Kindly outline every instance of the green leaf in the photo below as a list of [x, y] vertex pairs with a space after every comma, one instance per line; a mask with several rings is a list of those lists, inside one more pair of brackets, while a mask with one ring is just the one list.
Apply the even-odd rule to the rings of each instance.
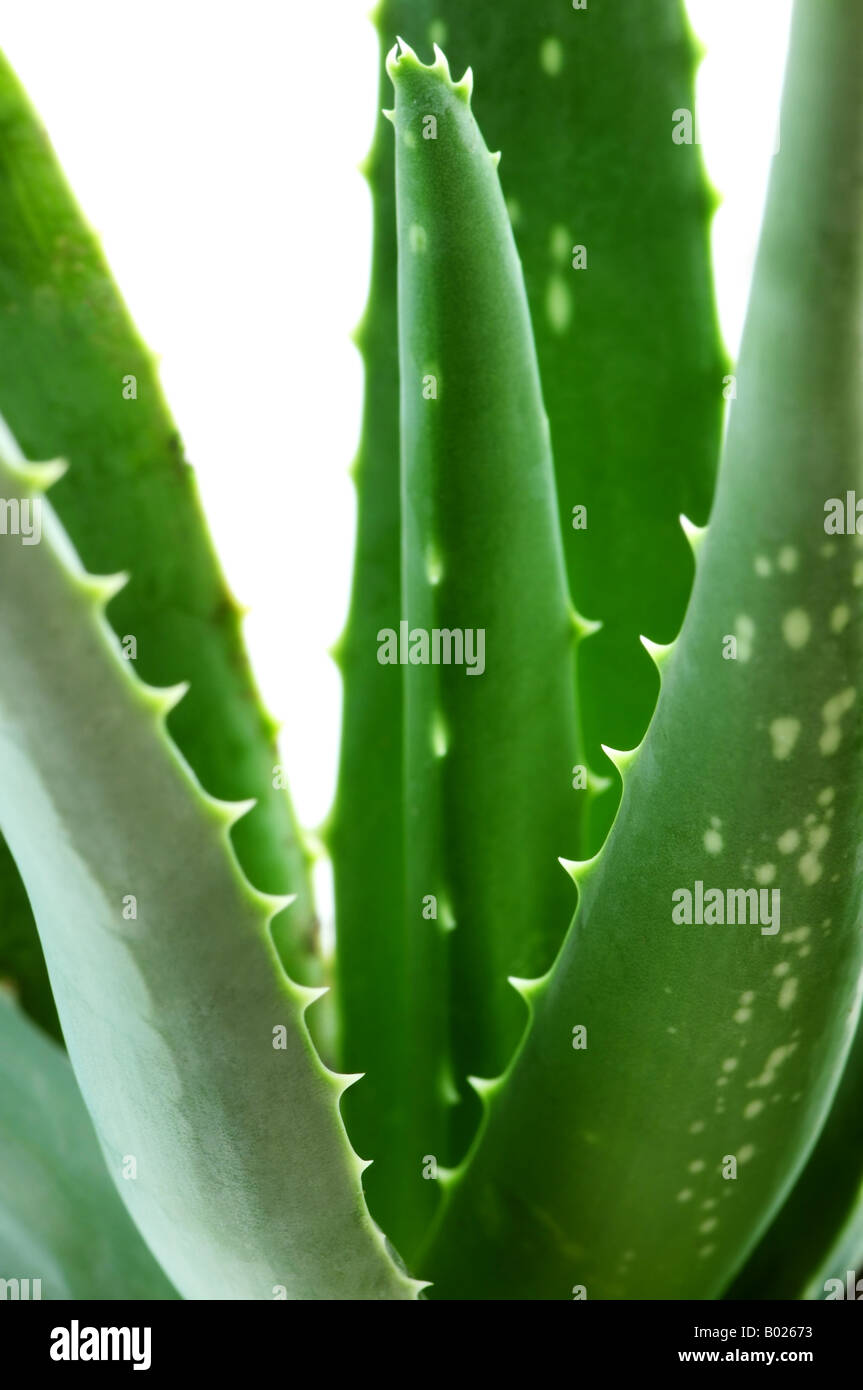
[[[638, 753], [617, 759], [625, 771], [622, 806], [607, 846], [597, 859], [573, 871], [581, 890], [577, 916], [553, 971], [526, 991], [533, 1019], [509, 1076], [488, 1088], [486, 1127], [470, 1161], [449, 1181], [447, 1208], [425, 1268], [442, 1296], [571, 1298], [573, 1286], [585, 1286], [589, 1298], [711, 1298], [725, 1290], [797, 1178], [827, 1116], [858, 1021], [861, 971], [859, 820], [860, 551], [854, 536], [825, 536], [825, 503], [861, 485], [860, 371], [863, 11], [850, 0], [796, 8], [783, 110], [781, 151], [774, 166], [716, 506], [698, 560], [692, 601], [679, 643], [666, 662], [657, 713]], [[706, 890], [764, 890], [760, 925], [676, 924], [671, 911], [700, 881]]]
[[0, 996], [0, 1278], [41, 1280], [41, 1299], [172, 1299], [178, 1297], [139, 1236], [112, 1184], [69, 1062], [62, 1050], [29, 1021], [9, 999]]
[[[590, 774], [586, 790], [572, 790], [572, 830], [553, 853], [585, 854], [599, 845], [619, 795], [618, 778], [598, 747], [600, 739], [625, 746], [641, 737], [655, 703], [657, 678], [636, 637], [644, 629], [668, 641], [680, 624], [693, 569], [677, 525], [678, 512], [705, 519], [718, 453], [724, 359], [715, 328], [707, 235], [715, 197], [705, 184], [698, 146], [672, 142], [672, 112], [694, 107], [693, 74], [697, 55], [678, 0], [654, 0], [649, 17], [641, 6], [594, 3], [583, 13], [549, 0], [464, 5], [463, 0], [385, 0], [376, 10], [382, 53], [379, 106], [390, 104], [383, 56], [400, 32], [417, 45], [445, 44], [456, 71], [481, 63], [475, 111], [492, 148], [505, 151], [499, 171], [523, 267], [552, 438], [568, 574], [581, 610], [604, 621], [603, 631], [583, 648], [579, 672], [583, 757], [613, 780]], [[376, 634], [401, 617], [395, 203], [392, 134], [379, 117], [366, 170], [373, 196], [374, 240], [369, 304], [357, 336], [367, 374], [362, 439], [355, 469], [358, 503], [357, 543], [350, 617], [337, 655], [345, 681], [340, 782], [329, 834], [335, 877], [342, 1065], [367, 1076], [345, 1099], [345, 1115], [360, 1153], [396, 1152], [401, 1088], [412, 1085], [394, 1038], [409, 1032], [413, 1005], [404, 986], [418, 942], [404, 899], [402, 750], [404, 734], [400, 684], [381, 679]], [[377, 1162], [364, 1178], [369, 1200], [386, 1225], [395, 1198], [396, 1178]], [[490, 991], [499, 1013], [503, 980], [477, 979], [477, 1007], [460, 1006], [451, 1026], [469, 1035]], [[426, 1029], [427, 1068], [439, 1075], [452, 1071], [445, 1040]], [[575, 236], [588, 245], [588, 270], [570, 268]], [[580, 501], [589, 507], [588, 530], [572, 530], [572, 506]], [[461, 1139], [476, 1121], [476, 1108], [462, 1102]], [[558, 942], [563, 918], [547, 925], [549, 941]]]
[[[348, 622], [335, 654], [343, 679], [343, 715], [337, 794], [325, 836], [332, 857], [337, 928], [335, 997], [339, 1024], [339, 1060], [345, 1071], [365, 1073], [363, 1083], [347, 1092], [342, 1108], [355, 1148], [364, 1155], [395, 1153], [402, 1121], [397, 1093], [405, 1082], [400, 1047], [392, 1043], [410, 1028], [409, 1002], [403, 983], [410, 949], [417, 936], [403, 924], [402, 725], [402, 683], [382, 671], [377, 659], [377, 633], [400, 617], [400, 531], [395, 196], [392, 128], [380, 114], [365, 170], [373, 195], [374, 217], [372, 271], [367, 310], [355, 336], [365, 367], [365, 395], [361, 443], [353, 470], [358, 498], [353, 584]], [[391, 1177], [375, 1163], [363, 1178], [370, 1205], [385, 1225], [392, 1206]], [[389, 101], [392, 88], [381, 57], [379, 108]]]
[[[555, 861], [555, 850], [575, 839], [571, 765], [577, 760], [572, 663], [579, 627], [568, 601], [555, 509], [552, 466], [523, 282], [496, 170], [471, 114], [469, 78], [454, 85], [442, 55], [427, 69], [405, 45], [388, 64], [395, 88], [396, 178], [398, 216], [402, 483], [402, 606], [389, 625], [391, 651], [379, 633], [380, 680], [403, 681], [405, 858], [403, 929], [412, 938], [403, 983], [409, 1025], [399, 1040], [403, 1117], [399, 1148], [375, 1155], [394, 1195], [387, 1230], [406, 1253], [414, 1249], [427, 1213], [427, 1161], [450, 1162], [476, 1122], [456, 1104], [465, 1075], [504, 1063], [518, 1038], [518, 1010], [505, 976], [544, 964], [553, 955], [567, 911], [568, 886]], [[443, 632], [452, 647], [435, 653], [435, 633]]]
[[328, 1072], [316, 1055], [305, 1026], [304, 1011], [318, 992], [295, 984], [281, 971], [268, 924], [286, 902], [251, 889], [230, 850], [230, 828], [247, 807], [216, 801], [199, 787], [165, 731], [166, 716], [182, 693], [143, 686], [123, 659], [103, 614], [117, 583], [84, 574], [52, 510], [39, 493], [57, 472], [25, 465], [6, 452], [0, 460], [0, 496], [41, 509], [42, 543], [29, 546], [11, 532], [0, 540], [0, 649], [0, 820], [31, 898], [72, 1063], [113, 1178], [133, 1159], [138, 1176], [119, 1185], [130, 1212], [165, 1271], [185, 1298], [268, 1299], [275, 1297], [330, 1299], [413, 1298], [417, 1287], [393, 1263], [363, 1204], [360, 1161], [350, 1148], [339, 1116], [338, 1098], [353, 1079]]
[[[130, 572], [132, 581], [111, 607], [110, 620], [117, 634], [137, 639], [136, 668], [143, 679], [160, 686], [190, 680], [191, 694], [171, 719], [171, 733], [210, 794], [225, 799], [258, 798], [257, 808], [237, 828], [234, 844], [247, 875], [264, 892], [297, 894], [296, 907], [275, 926], [276, 940], [287, 968], [298, 979], [317, 984], [322, 970], [315, 951], [316, 926], [303, 848], [287, 795], [273, 786], [277, 756], [272, 719], [261, 709], [241, 641], [241, 611], [227, 589], [201, 515], [195, 482], [161, 392], [154, 360], [141, 343], [107, 269], [98, 241], [83, 219], [35, 115], [8, 65], [0, 61], [0, 410], [29, 458], [48, 459], [62, 455], [72, 467], [54, 494], [55, 507], [88, 569], [99, 573]], [[25, 1005], [44, 987], [43, 965], [25, 898], [10, 881], [9, 858], [3, 853], [0, 874], [5, 912], [0, 935], [0, 971], [18, 982]], [[47, 1022], [41, 997], [33, 1011]]]

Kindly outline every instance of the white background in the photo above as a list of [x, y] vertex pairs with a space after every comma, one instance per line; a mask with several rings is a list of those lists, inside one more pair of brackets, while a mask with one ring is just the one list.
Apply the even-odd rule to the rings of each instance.
[[[340, 721], [341, 681], [326, 651], [341, 631], [347, 606], [355, 513], [353, 488], [346, 471], [356, 449], [362, 390], [362, 364], [348, 337], [364, 309], [372, 218], [368, 190], [356, 168], [370, 144], [376, 104], [376, 40], [363, 0], [332, 0], [325, 6], [290, 0], [150, 0], [144, 5], [105, 0], [7, 0], [0, 11], [0, 42], [32, 97], [85, 212], [102, 237], [114, 273], [146, 341], [160, 356], [164, 386], [198, 475], [215, 541], [235, 594], [251, 609], [245, 631], [265, 700], [285, 726], [283, 754], [299, 814], [307, 826], [323, 819], [333, 793]], [[791, 0], [689, 0], [692, 25], [709, 50], [698, 77], [698, 110], [707, 170], [725, 200], [713, 224], [717, 287], [726, 344], [736, 353], [775, 132]], [[473, 64], [477, 83], [482, 82], [482, 53]]]

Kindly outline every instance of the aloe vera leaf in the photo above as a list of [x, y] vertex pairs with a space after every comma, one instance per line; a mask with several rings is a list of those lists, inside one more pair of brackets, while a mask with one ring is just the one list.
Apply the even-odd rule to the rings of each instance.
[[[343, 712], [337, 794], [324, 834], [332, 858], [337, 928], [334, 993], [338, 1016], [340, 1065], [347, 1071], [365, 1073], [363, 1081], [345, 1095], [342, 1108], [352, 1141], [363, 1156], [395, 1151], [402, 1120], [396, 1095], [405, 1078], [398, 1043], [409, 1026], [409, 1000], [402, 984], [415, 930], [403, 924], [402, 705], [401, 682], [379, 666], [377, 632], [399, 620], [401, 609], [395, 193], [391, 126], [379, 113], [371, 150], [363, 168], [373, 195], [373, 253], [368, 305], [355, 337], [365, 365], [365, 389], [361, 441], [353, 470], [357, 500], [356, 539], [351, 599], [347, 625], [333, 653], [343, 678]], [[379, 1164], [373, 1164], [363, 1178], [372, 1212], [380, 1211], [384, 1226], [392, 1206], [391, 1173], [382, 1180]], [[390, 101], [392, 88], [381, 54], [379, 110]]]
[[[135, 1228], [110, 1179], [67, 1056], [9, 1000], [0, 994], [0, 1277], [31, 1280], [29, 1295], [49, 1299], [173, 1299], [177, 1296]], [[42, 1281], [38, 1294], [33, 1294], [33, 1279]]]
[[[506, 974], [550, 961], [566, 918], [568, 889], [553, 861], [554, 846], [575, 839], [571, 768], [575, 760], [576, 726], [571, 671], [579, 624], [568, 600], [556, 515], [549, 442], [520, 268], [495, 168], [470, 111], [470, 79], [454, 85], [442, 54], [428, 68], [405, 46], [388, 64], [395, 88], [396, 176], [399, 253], [403, 591], [401, 644], [409, 633], [463, 632], [465, 659], [435, 663], [430, 645], [423, 661], [381, 668], [381, 679], [404, 680], [405, 925], [415, 937], [406, 985], [411, 1027], [400, 1043], [404, 1075], [413, 1081], [413, 1096], [399, 1151], [377, 1158], [382, 1172], [395, 1169], [394, 1189], [405, 1194], [405, 1215], [386, 1227], [409, 1254], [425, 1211], [424, 1163], [429, 1155], [446, 1162], [470, 1124], [455, 1103], [465, 1074], [505, 1062], [518, 1038], [518, 1005], [506, 985]], [[437, 1065], [452, 1017], [450, 1070]], [[410, 1177], [422, 1209], [410, 1228]], [[437, 915], [428, 921], [422, 911], [433, 896]]]
[[[133, 579], [109, 610], [114, 631], [137, 639], [136, 668], [142, 678], [158, 686], [190, 680], [190, 696], [171, 718], [171, 733], [208, 791], [223, 799], [257, 798], [258, 806], [235, 830], [235, 845], [245, 872], [262, 891], [297, 895], [293, 910], [274, 925], [274, 936], [289, 973], [307, 983], [317, 983], [322, 970], [315, 954], [316, 924], [307, 872], [307, 858], [287, 795], [272, 783], [279, 762], [273, 722], [260, 706], [241, 640], [242, 612], [226, 587], [201, 514], [195, 481], [161, 392], [155, 362], [138, 337], [109, 272], [97, 240], [75, 203], [43, 129], [8, 64], [0, 60], [0, 411], [29, 458], [65, 457], [72, 467], [53, 495], [55, 507], [88, 569], [98, 572], [128, 571]], [[30, 960], [0, 955], [0, 973], [16, 978], [27, 1003], [29, 974], [38, 979], [42, 961], [21, 893], [7, 906], [17, 920], [0, 928], [0, 954], [7, 934], [30, 934]], [[129, 378], [135, 378], [136, 399], [125, 399]]]
[[[582, 11], [556, 0], [486, 4], [449, 0], [390, 0], [380, 11], [381, 34], [390, 44], [400, 32], [418, 48], [421, 41], [444, 45], [454, 72], [473, 62], [480, 78], [474, 112], [490, 148], [503, 150], [500, 175], [523, 268], [551, 437], [569, 588], [578, 609], [603, 625], [581, 655], [577, 682], [586, 761], [597, 774], [585, 789], [581, 855], [594, 854], [607, 833], [619, 796], [619, 781], [600, 746], [631, 747], [642, 738], [657, 698], [656, 674], [637, 639], [641, 632], [668, 643], [679, 630], [692, 582], [692, 563], [676, 519], [682, 511], [699, 525], [707, 519], [719, 454], [724, 380], [730, 370], [717, 329], [710, 260], [710, 226], [717, 197], [705, 178], [699, 145], [673, 142], [673, 112], [694, 109], [694, 74], [701, 55], [679, 0], [644, 5], [595, 0]], [[587, 507], [587, 529], [573, 530], [573, 506]], [[575, 247], [585, 247], [586, 268], [573, 268]]]
[[[447, 1183], [447, 1206], [424, 1267], [442, 1296], [495, 1297], [530, 1288], [537, 1297], [569, 1298], [575, 1286], [592, 1298], [711, 1298], [723, 1292], [779, 1207], [812, 1148], [831, 1104], [860, 1012], [859, 833], [860, 552], [851, 536], [825, 537], [825, 501], [860, 486], [860, 220], [863, 183], [863, 12], [848, 0], [833, 5], [796, 7], [782, 115], [782, 148], [774, 166], [714, 515], [698, 556], [693, 596], [681, 637], [665, 666], [657, 712], [640, 751], [617, 759], [625, 772], [622, 805], [607, 846], [596, 859], [573, 870], [581, 895], [577, 915], [555, 967], [541, 981], [522, 986], [532, 1017], [510, 1075], [485, 1087], [486, 1125], [471, 1158]], [[770, 885], [781, 893], [781, 927], [674, 924], [672, 893], [698, 883], [722, 890]], [[737, 659], [721, 655], [736, 632]]]
[[[218, 801], [202, 790], [165, 730], [167, 714], [182, 692], [158, 690], [138, 682], [111, 635], [103, 610], [117, 584], [85, 574], [52, 510], [42, 499], [42, 543], [30, 546], [7, 534], [0, 544], [0, 820], [31, 898], [72, 1064], [113, 1178], [134, 1163], [135, 1179], [118, 1183], [132, 1217], [174, 1285], [186, 1298], [412, 1298], [418, 1287], [397, 1269], [363, 1204], [360, 1161], [347, 1141], [337, 1105], [352, 1078], [331, 1073], [318, 1058], [305, 1027], [304, 1011], [319, 992], [293, 983], [280, 967], [268, 923], [287, 903], [250, 887], [231, 849], [230, 828], [247, 807]], [[25, 501], [56, 472], [0, 459], [0, 495]]]
[[[489, 7], [446, 0], [384, 0], [375, 13], [381, 40], [381, 106], [388, 104], [389, 81], [382, 60], [398, 34], [444, 43], [458, 55], [457, 70], [481, 58], [480, 125], [505, 152], [501, 172], [524, 269], [551, 428], [571, 584], [587, 546], [611, 581], [579, 606], [606, 618], [605, 630], [585, 646], [580, 686], [593, 764], [613, 772], [614, 786], [590, 774], [587, 788], [572, 793], [579, 852], [599, 842], [618, 794], [616, 776], [598, 749], [599, 733], [611, 742], [637, 740], [655, 703], [657, 680], [635, 634], [677, 630], [693, 570], [677, 530], [678, 512], [704, 519], [715, 469], [724, 365], [715, 330], [707, 233], [712, 199], [701, 174], [697, 148], [651, 139], [657, 125], [670, 132], [672, 110], [692, 104], [693, 49], [676, 0], [659, 0], [648, 25], [635, 6], [571, 15], [549, 0], [530, 5], [497, 4], [489, 24]], [[402, 983], [415, 935], [402, 917], [402, 690], [380, 678], [375, 636], [401, 613], [399, 590], [398, 397], [394, 167], [391, 133], [379, 117], [366, 170], [373, 196], [374, 238], [369, 304], [357, 337], [367, 374], [362, 436], [355, 472], [358, 501], [357, 542], [350, 616], [337, 654], [345, 685], [339, 786], [328, 839], [334, 863], [339, 945], [337, 960], [343, 1066], [368, 1075], [344, 1100], [349, 1128], [361, 1153], [391, 1150], [399, 1118], [393, 1104], [403, 1063], [389, 1037], [403, 1035], [410, 1007]], [[603, 247], [602, 270], [564, 271], [560, 246], [577, 204], [592, 245]], [[587, 321], [551, 319], [548, 307], [577, 288], [587, 296]], [[364, 1178], [372, 1208], [387, 1200], [394, 1181], [377, 1163]], [[600, 531], [572, 532], [572, 498], [585, 499]], [[639, 416], [619, 407], [614, 364], [635, 388]], [[563, 70], [553, 76], [540, 59], [551, 37], [563, 52]], [[642, 461], [651, 451], [661, 459], [662, 484], [653, 491]], [[595, 440], [604, 468], [585, 469], [582, 436]], [[612, 71], [615, 99], [591, 78], [598, 65]], [[648, 217], [621, 216], [623, 188]], [[611, 318], [625, 324], [606, 363]], [[662, 189], [675, 215], [666, 221], [655, 189]], [[623, 610], [634, 589], [641, 607], [632, 619]], [[550, 131], [587, 131], [577, 139], [550, 139]], [[446, 1056], [435, 1054], [429, 1064], [444, 1069]], [[472, 1029], [472, 1012], [453, 1023]], [[599, 161], [591, 146], [616, 153]], [[658, 341], [656, 321], [670, 325]]]

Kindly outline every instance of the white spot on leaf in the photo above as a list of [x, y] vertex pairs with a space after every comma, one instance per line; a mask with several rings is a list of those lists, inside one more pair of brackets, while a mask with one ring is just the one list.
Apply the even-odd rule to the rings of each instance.
[[554, 76], [558, 75], [562, 69], [564, 61], [564, 52], [563, 45], [557, 37], [549, 36], [542, 42], [539, 53], [540, 66], [547, 75]]
[[550, 277], [546, 287], [545, 304], [546, 315], [550, 326], [555, 333], [563, 334], [569, 326], [572, 314], [572, 300], [569, 288], [563, 279], [559, 274], [555, 274]]
[[774, 758], [781, 761], [786, 760], [792, 752], [800, 733], [801, 725], [798, 719], [791, 717], [781, 717], [772, 721], [769, 730]]
[[847, 625], [851, 615], [850, 609], [847, 604], [841, 603], [834, 608], [830, 615], [830, 628], [833, 633], [838, 634], [842, 632]]
[[782, 630], [786, 643], [794, 650], [798, 650], [805, 646], [811, 634], [811, 621], [805, 610], [798, 608], [787, 613], [782, 620]]

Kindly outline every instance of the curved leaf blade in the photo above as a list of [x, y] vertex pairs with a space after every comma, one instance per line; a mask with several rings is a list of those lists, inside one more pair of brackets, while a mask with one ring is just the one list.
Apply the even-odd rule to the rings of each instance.
[[350, 1147], [338, 1112], [338, 1098], [352, 1079], [330, 1073], [318, 1059], [305, 1026], [304, 1011], [317, 993], [292, 983], [279, 966], [268, 923], [287, 904], [251, 889], [230, 850], [230, 827], [247, 808], [215, 801], [200, 789], [166, 733], [165, 722], [181, 691], [159, 691], [138, 683], [111, 636], [103, 609], [117, 585], [85, 575], [41, 490], [54, 473], [21, 464], [5, 450], [0, 462], [0, 493], [42, 509], [42, 543], [30, 546], [11, 533], [0, 539], [0, 647], [0, 821], [30, 893], [73, 1066], [113, 1178], [132, 1160], [137, 1176], [120, 1188], [135, 1222], [184, 1298], [412, 1298], [417, 1288], [393, 1263], [363, 1204], [360, 1161]]

